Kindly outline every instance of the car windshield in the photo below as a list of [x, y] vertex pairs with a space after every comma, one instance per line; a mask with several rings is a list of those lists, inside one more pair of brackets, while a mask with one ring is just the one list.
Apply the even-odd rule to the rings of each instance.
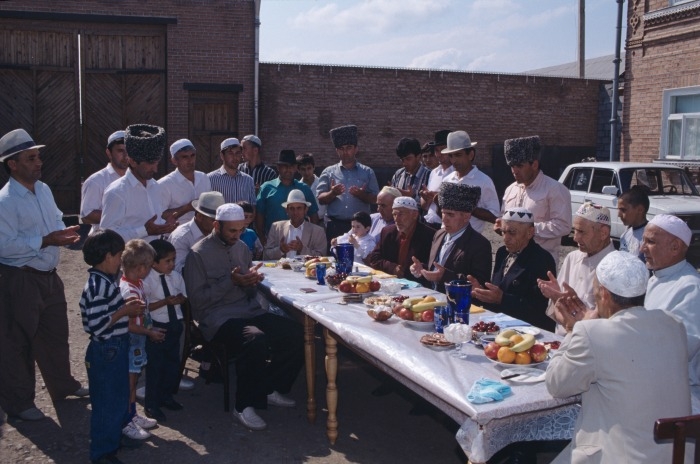
[[620, 179], [622, 191], [625, 192], [635, 185], [640, 185], [648, 188], [651, 195], [689, 195], [700, 196], [697, 190], [690, 180], [686, 173], [682, 169], [662, 168], [628, 168], [620, 170]]

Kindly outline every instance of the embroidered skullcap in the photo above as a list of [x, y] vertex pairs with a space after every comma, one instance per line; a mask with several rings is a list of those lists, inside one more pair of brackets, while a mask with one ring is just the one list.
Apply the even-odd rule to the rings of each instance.
[[170, 150], [171, 156], [174, 158], [177, 153], [182, 150], [185, 149], [196, 151], [191, 141], [187, 139], [179, 139], [170, 146]]
[[393, 208], [405, 208], [418, 211], [418, 207], [416, 201], [412, 197], [401, 196], [394, 199], [393, 204]]
[[534, 222], [534, 214], [527, 209], [523, 207], [511, 207], [506, 209], [502, 217], [502, 220], [507, 221], [519, 222], [533, 224]]
[[662, 229], [678, 238], [684, 242], [686, 246], [689, 246], [692, 238], [692, 231], [684, 221], [675, 216], [666, 214], [656, 214], [649, 223], [654, 225]]
[[352, 145], [357, 146], [357, 141], [358, 133], [357, 126], [353, 125], [348, 125], [335, 128], [330, 130], [330, 135], [334, 145], [337, 148], [347, 145]]
[[165, 146], [166, 138], [165, 131], [162, 127], [145, 124], [135, 124], [127, 127], [125, 132], [125, 144], [127, 152], [130, 158], [136, 162], [156, 162], [160, 160]]
[[603, 258], [596, 268], [596, 276], [601, 286], [605, 287], [610, 292], [620, 296], [628, 298], [640, 296], [646, 293], [649, 272], [646, 266], [635, 254], [619, 251], [612, 251]]
[[107, 145], [108, 147], [115, 142], [121, 140], [122, 144], [123, 143], [125, 136], [125, 131], [123, 130], [119, 130], [114, 132], [108, 137], [108, 143]]
[[506, 161], [509, 166], [517, 165], [527, 162], [531, 162], [539, 159], [539, 154], [541, 147], [540, 139], [539, 136], [530, 136], [528, 137], [524, 137], [505, 140], [504, 145], [504, 152]]
[[242, 207], [236, 204], [228, 203], [219, 206], [216, 210], [215, 221], [241, 221], [245, 220], [245, 216]]
[[477, 186], [472, 186], [464, 184], [460, 184], [449, 182], [443, 182], [440, 187], [438, 198], [438, 203], [442, 209], [465, 212], [471, 213], [477, 205], [481, 195], [481, 188]]
[[610, 212], [608, 208], [591, 202], [584, 202], [578, 209], [575, 214], [577, 216], [585, 219], [594, 222], [610, 226], [611, 220]]

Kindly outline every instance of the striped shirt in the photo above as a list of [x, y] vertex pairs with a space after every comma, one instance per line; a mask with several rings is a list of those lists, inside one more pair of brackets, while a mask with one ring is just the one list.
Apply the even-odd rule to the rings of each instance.
[[411, 190], [411, 198], [412, 196], [420, 206], [420, 190], [425, 186], [427, 186], [430, 174], [430, 170], [421, 164], [415, 174], [408, 173], [405, 168], [401, 168], [393, 175], [391, 182], [391, 186], [402, 190]]
[[89, 278], [85, 285], [79, 304], [84, 329], [90, 336], [91, 340], [106, 340], [114, 336], [119, 336], [128, 333], [128, 317], [122, 317], [110, 326], [112, 315], [126, 303], [121, 295], [120, 288], [111, 277], [91, 267], [89, 271]]
[[248, 201], [251, 205], [255, 205], [256, 200], [255, 185], [252, 177], [238, 170], [235, 175], [231, 176], [222, 166], [218, 169], [207, 174], [210, 181], [212, 190], [220, 192], [223, 196], [226, 203], [235, 203], [239, 201]]
[[239, 164], [238, 170], [253, 177], [256, 193], [263, 184], [278, 177], [276, 170], [271, 167], [266, 165], [262, 162], [255, 166], [251, 169], [247, 162]]

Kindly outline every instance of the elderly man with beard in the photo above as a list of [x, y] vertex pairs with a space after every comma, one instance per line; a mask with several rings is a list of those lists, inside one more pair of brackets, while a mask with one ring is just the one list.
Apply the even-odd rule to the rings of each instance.
[[244, 426], [252, 430], [262, 430], [268, 426], [255, 409], [266, 409], [268, 404], [283, 407], [295, 407], [295, 401], [287, 396], [303, 363], [303, 335], [301, 327], [293, 320], [270, 313], [260, 306], [257, 296], [257, 284], [265, 277], [258, 272], [261, 263], [253, 267], [250, 249], [239, 239], [246, 227], [243, 209], [237, 204], [225, 204], [217, 208], [213, 232], [195, 244], [187, 258], [184, 273], [188, 296], [192, 304], [194, 317], [207, 340], [226, 344], [228, 353], [236, 359], [236, 388], [234, 417]]
[[428, 285], [441, 293], [445, 293], [445, 283], [470, 276], [481, 285], [488, 280], [491, 272], [491, 243], [472, 227], [470, 221], [472, 212], [479, 202], [480, 188], [462, 184], [444, 182], [440, 188], [438, 199], [442, 212], [442, 228], [436, 232], [433, 238], [428, 260], [424, 261], [415, 255], [410, 270], [414, 278], [427, 280]]
[[379, 241], [375, 249], [365, 258], [365, 263], [373, 268], [401, 278], [405, 277], [419, 282], [420, 278], [414, 277], [409, 271], [413, 257], [421, 261], [427, 261], [429, 250], [426, 244], [432, 242], [435, 231], [431, 228], [418, 221], [419, 211], [416, 201], [410, 197], [401, 196], [396, 198], [393, 203], [392, 214], [396, 224], [383, 227]]
[[556, 264], [550, 253], [534, 241], [534, 216], [528, 209], [516, 207], [504, 210], [501, 228], [504, 244], [496, 253], [493, 278], [483, 286], [470, 275], [469, 280], [472, 284], [472, 296], [483, 303], [485, 308], [495, 312], [501, 312], [546, 330], [553, 331], [556, 323], [546, 314], [548, 300], [539, 289], [537, 279], [548, 279], [548, 273], [556, 274]]
[[386, 186], [385, 185], [377, 196], [376, 204], [377, 206], [377, 212], [370, 215], [372, 221], [369, 233], [377, 243], [379, 241], [381, 232], [384, 227], [394, 224], [394, 219], [392, 213], [393, 203], [396, 198], [402, 196], [399, 190], [393, 187]]

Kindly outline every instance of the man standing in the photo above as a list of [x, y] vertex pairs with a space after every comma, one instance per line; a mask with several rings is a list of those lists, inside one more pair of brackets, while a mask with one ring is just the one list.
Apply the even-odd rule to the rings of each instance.
[[277, 165], [279, 177], [263, 184], [260, 189], [256, 203], [256, 227], [260, 241], [264, 246], [271, 226], [275, 222], [287, 219], [287, 212], [283, 204], [292, 190], [300, 190], [310, 204], [308, 212], [311, 223], [318, 224], [318, 207], [314, 195], [308, 186], [294, 177], [297, 171], [295, 151], [291, 150], [281, 150]]
[[470, 278], [472, 285], [472, 296], [484, 304], [485, 308], [495, 312], [501, 312], [546, 330], [553, 331], [555, 327], [554, 321], [546, 315], [548, 300], [538, 288], [538, 279], [548, 279], [548, 271], [556, 276], [556, 264], [550, 254], [534, 241], [534, 219], [532, 213], [524, 208], [515, 207], [506, 210], [503, 215], [501, 228], [504, 244], [496, 253], [493, 277], [490, 282], [482, 286], [476, 279]]
[[330, 135], [340, 160], [339, 163], [328, 167], [322, 172], [316, 192], [319, 204], [327, 205], [326, 216], [326, 235], [328, 245], [331, 239], [341, 235], [350, 230], [352, 217], [356, 212], [363, 211], [370, 213], [370, 205], [376, 201], [376, 197], [379, 190], [375, 174], [371, 168], [360, 163], [355, 159], [358, 152], [357, 139], [357, 128], [354, 124], [331, 129]]
[[424, 166], [431, 171], [439, 166], [440, 164], [435, 154], [435, 141], [429, 141], [424, 144], [421, 151], [421, 160]]
[[124, 142], [125, 131], [121, 130], [113, 133], [108, 137], [108, 144], [105, 152], [108, 159], [108, 163], [106, 167], [94, 173], [85, 180], [81, 188], [81, 199], [80, 216], [83, 223], [92, 225], [90, 235], [94, 234], [97, 230], [101, 219], [102, 209], [102, 200], [104, 192], [110, 184], [124, 175], [128, 166], [128, 157]]
[[491, 272], [491, 246], [489, 241], [471, 227], [471, 213], [479, 202], [480, 188], [471, 186], [446, 182], [441, 185], [438, 200], [442, 211], [443, 227], [434, 234], [428, 260], [422, 260], [414, 255], [410, 271], [414, 277], [424, 279], [438, 292], [445, 293], [444, 285], [452, 280], [465, 279], [470, 275], [480, 286], [489, 279]]
[[125, 137], [125, 143], [129, 159], [129, 168], [125, 175], [109, 186], [104, 195], [100, 229], [111, 229], [120, 234], [125, 241], [138, 238], [148, 241], [156, 239], [173, 231], [178, 224], [174, 215], [162, 217], [165, 207], [161, 187], [153, 178], [157, 170], [165, 144], [165, 132], [163, 128], [144, 124], [127, 126]]
[[396, 148], [396, 154], [400, 159], [403, 167], [396, 171], [391, 180], [391, 186], [399, 190], [402, 196], [406, 196], [414, 198], [419, 205], [420, 203], [420, 192], [427, 184], [429, 174], [430, 170], [421, 164], [421, 160], [420, 156], [421, 150], [420, 144], [418, 140], [414, 138], [402, 138], [399, 142]]
[[185, 223], [194, 217], [193, 201], [199, 198], [200, 194], [212, 190], [209, 178], [202, 172], [195, 170], [196, 158], [196, 149], [188, 139], [179, 139], [170, 146], [171, 162], [176, 166], [175, 170], [162, 178], [158, 182], [163, 193], [166, 210], [165, 215], [175, 214], [177, 219], [180, 223]]
[[238, 139], [234, 138], [228, 138], [223, 141], [220, 146], [220, 156], [222, 160], [222, 166], [218, 169], [207, 174], [211, 184], [212, 189], [222, 193], [226, 203], [236, 203], [239, 201], [248, 201], [251, 205], [255, 205], [255, 199], [256, 191], [253, 178], [247, 174], [239, 171], [238, 167], [242, 150]]
[[302, 191], [294, 189], [290, 192], [286, 201], [281, 204], [286, 209], [289, 220], [277, 221], [272, 224], [263, 253], [263, 260], [277, 260], [284, 256], [288, 258], [301, 255], [325, 255], [326, 249], [325, 233], [322, 227], [309, 222], [305, 221], [311, 203], [307, 201]]
[[454, 171], [444, 177], [443, 182], [457, 183], [480, 187], [481, 195], [478, 203], [472, 212], [470, 222], [475, 231], [482, 232], [486, 222], [494, 223], [500, 211], [500, 207], [497, 194], [492, 180], [474, 165], [476, 142], [471, 142], [468, 134], [464, 131], [457, 131], [449, 134], [447, 138], [447, 147], [442, 152], [449, 155]]
[[419, 281], [421, 277], [415, 277], [409, 272], [413, 257], [422, 262], [427, 262], [429, 249], [426, 244], [432, 242], [435, 231], [418, 221], [419, 212], [416, 202], [413, 198], [401, 196], [394, 200], [392, 213], [396, 224], [387, 226], [383, 229], [376, 247], [365, 259], [365, 263], [373, 268], [401, 278], [405, 277], [412, 280]]
[[444, 154], [443, 151], [446, 147], [448, 134], [452, 131], [449, 130], [441, 130], [435, 133], [434, 150], [435, 156], [439, 163], [437, 167], [431, 170], [427, 187], [421, 191], [421, 208], [428, 213], [424, 217], [427, 224], [437, 229], [441, 227], [441, 218], [437, 211], [437, 197], [439, 190], [444, 178], [454, 170], [450, 158], [449, 154]]
[[274, 169], [264, 164], [260, 155], [261, 145], [261, 140], [255, 135], [246, 135], [242, 141], [242, 151], [244, 162], [239, 165], [238, 169], [242, 172], [252, 177], [254, 182], [255, 194], [257, 195], [263, 183], [274, 179], [277, 175]]
[[[554, 260], [558, 263], [561, 238], [568, 235], [571, 231], [571, 197], [568, 189], [560, 183], [541, 172], [539, 163], [541, 146], [539, 136], [533, 136], [506, 140], [504, 144], [505, 158], [515, 178], [515, 182], [506, 189], [503, 199], [502, 210], [513, 207], [524, 207], [533, 213], [535, 221], [535, 241], [552, 254]], [[501, 227], [501, 221], [497, 219], [494, 226], [494, 231], [499, 232]]]
[[401, 196], [401, 194], [395, 187], [384, 186], [377, 196], [376, 204], [377, 206], [377, 212], [370, 215], [372, 221], [369, 233], [374, 239], [377, 244], [379, 241], [381, 232], [384, 227], [394, 224], [394, 219], [392, 213], [393, 203], [396, 198]]
[[[309, 153], [305, 153], [305, 154], [297, 156], [297, 168], [302, 182], [306, 184], [310, 188], [313, 195], [316, 196], [316, 191], [319, 181], [319, 177], [315, 175], [315, 163], [313, 154]], [[318, 208], [319, 226], [325, 226], [324, 220], [326, 206], [317, 203]]]
[[42, 163], [39, 151], [45, 145], [37, 145], [28, 133], [22, 129], [16, 129], [0, 137], [0, 160], [11, 177], [0, 191], [0, 406], [8, 415], [27, 420], [38, 420], [46, 417], [35, 405], [35, 361], [38, 366], [50, 397], [55, 401], [70, 395], [84, 397], [90, 393], [71, 374], [69, 356], [67, 308], [63, 284], [56, 271], [60, 256], [60, 247], [79, 241], [78, 226], [66, 228], [49, 186], [40, 181]]
[[287, 396], [303, 363], [303, 332], [300, 326], [291, 319], [272, 314], [260, 306], [257, 296], [257, 284], [264, 278], [258, 271], [261, 264], [253, 267], [251, 251], [239, 239], [246, 226], [243, 209], [237, 204], [225, 204], [217, 208], [213, 232], [195, 244], [187, 258], [184, 273], [188, 296], [192, 303], [194, 315], [205, 338], [220, 343], [226, 344], [229, 355], [236, 358], [236, 385], [234, 417], [244, 426], [253, 430], [262, 430], [267, 426], [264, 420], [256, 413], [255, 409], [266, 409], [268, 404], [285, 407], [295, 407], [295, 401]]
[[[555, 398], [566, 398], [578, 394], [582, 395], [581, 408], [572, 441], [553, 462], [557, 464], [598, 462], [615, 463], [647, 462], [651, 463], [670, 462], [673, 443], [656, 443], [653, 437], [653, 424], [659, 418], [691, 415], [690, 393], [685, 360], [687, 355], [685, 331], [682, 323], [664, 312], [643, 307], [644, 295], [647, 288], [648, 271], [640, 260], [631, 253], [612, 251], [597, 265], [593, 281], [596, 308], [600, 319], [573, 321], [559, 349], [554, 352], [546, 372], [546, 388]], [[561, 313], [561, 304], [556, 310]]]

